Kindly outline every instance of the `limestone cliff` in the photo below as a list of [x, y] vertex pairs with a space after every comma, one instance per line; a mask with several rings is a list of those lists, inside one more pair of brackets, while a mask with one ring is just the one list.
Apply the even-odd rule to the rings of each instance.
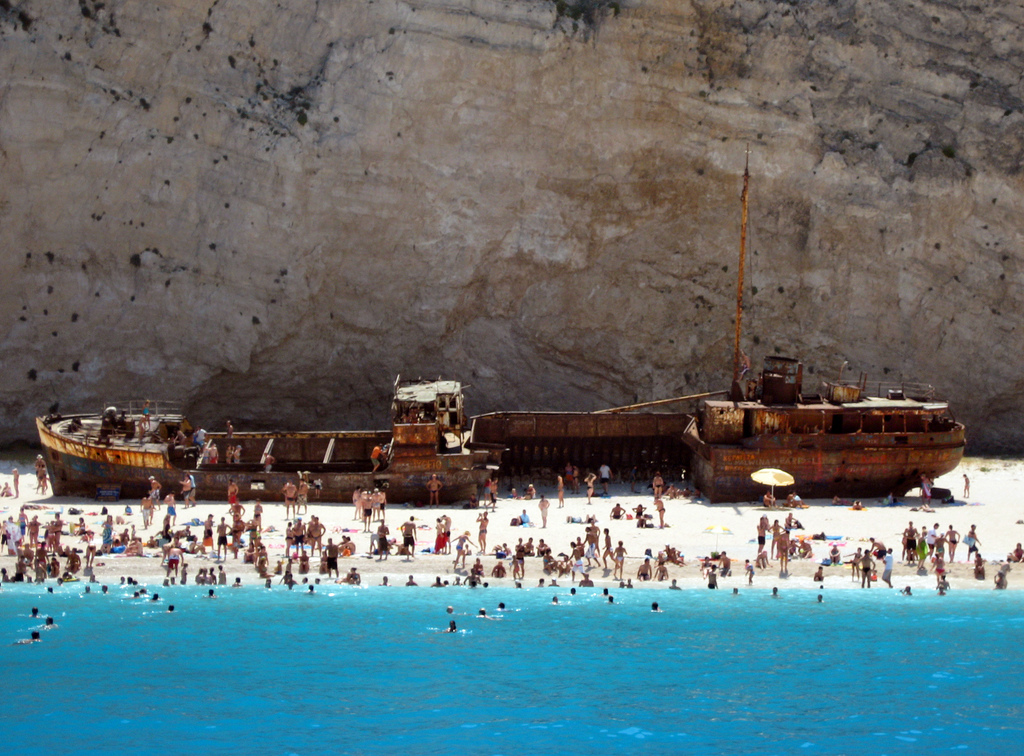
[[1016, 3], [722, 0], [543, 0], [113, 1], [0, 0], [0, 223], [3, 386], [0, 441], [33, 436], [31, 418], [58, 403], [62, 411], [92, 410], [127, 397], [180, 398], [208, 428], [231, 416], [237, 427], [361, 427], [383, 424], [394, 375], [449, 376], [471, 384], [470, 409], [588, 409], [724, 386], [730, 369], [742, 169], [749, 144], [752, 180], [745, 346], [757, 358], [768, 352], [799, 356], [818, 373], [835, 374], [843, 360], [874, 377], [933, 382], [968, 424], [973, 450], [1015, 450], [1024, 438], [1024, 380], [1020, 374], [1024, 223], [1024, 10]]

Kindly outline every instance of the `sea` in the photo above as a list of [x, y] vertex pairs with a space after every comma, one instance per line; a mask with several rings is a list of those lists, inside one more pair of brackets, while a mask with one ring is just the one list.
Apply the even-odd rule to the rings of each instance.
[[[231, 589], [194, 586], [150, 587], [160, 600], [132, 599], [134, 589], [114, 584], [105, 596], [96, 585], [49, 586], [5, 584], [0, 592], [0, 657], [3, 661], [4, 741], [19, 754], [79, 752], [293, 754], [695, 754], [828, 754], [1013, 753], [1024, 737], [1024, 681], [1019, 659], [1024, 637], [1024, 592], [971, 591], [903, 596], [892, 590], [834, 591], [783, 590], [776, 598], [767, 590], [611, 590], [612, 602], [598, 589], [550, 589], [315, 586]], [[43, 626], [46, 615], [56, 622], [37, 644], [16, 644]]]

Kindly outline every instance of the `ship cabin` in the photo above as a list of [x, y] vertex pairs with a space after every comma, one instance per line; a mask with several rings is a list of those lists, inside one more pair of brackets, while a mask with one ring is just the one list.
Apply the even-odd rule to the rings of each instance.
[[853, 434], [895, 434], [894, 444], [907, 443], [912, 434], [946, 432], [956, 427], [946, 402], [934, 400], [934, 388], [921, 384], [876, 384], [869, 388], [865, 374], [856, 382], [822, 382], [820, 394], [803, 393], [803, 366], [798, 360], [782, 357], [767, 357], [760, 377], [733, 387], [732, 401], [706, 401], [698, 418], [701, 439], [708, 444], [741, 444], [744, 439], [791, 434], [806, 436], [839, 436]]

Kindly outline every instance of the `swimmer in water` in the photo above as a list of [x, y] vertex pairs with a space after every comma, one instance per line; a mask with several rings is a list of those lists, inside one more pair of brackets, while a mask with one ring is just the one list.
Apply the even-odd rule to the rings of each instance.
[[173, 613], [175, 609], [174, 605], [169, 605], [168, 610], [167, 608], [167, 613]]
[[448, 629], [444, 632], [449, 633], [456, 633], [457, 631], [456, 622], [453, 620], [451, 620]]
[[772, 598], [779, 598], [778, 588], [777, 587], [773, 587], [772, 592]]
[[28, 644], [33, 643], [41, 642], [41, 639], [39, 631], [32, 631], [30, 639], [23, 639], [16, 641], [14, 645]]
[[651, 612], [654, 613], [662, 613], [662, 611], [659, 606], [658, 602], [653, 602], [651, 606]]
[[58, 627], [54, 622], [53, 617], [48, 616], [46, 619], [44, 628], [48, 630], [57, 628]]
[[552, 599], [551, 603], [554, 605], [558, 605], [558, 597], [556, 596], [555, 595]]
[[212, 599], [216, 599], [217, 597], [215, 594], [215, 590], [211, 588], [211, 589], [208, 590], [208, 594], [206, 598]]

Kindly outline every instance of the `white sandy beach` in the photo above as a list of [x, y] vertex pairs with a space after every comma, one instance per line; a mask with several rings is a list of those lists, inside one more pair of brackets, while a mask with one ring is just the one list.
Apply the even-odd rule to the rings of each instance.
[[[569, 544], [584, 533], [585, 524], [568, 523], [566, 518], [596, 515], [601, 531], [608, 527], [614, 544], [622, 540], [628, 553], [624, 573], [637, 587], [666, 589], [670, 582], [640, 583], [636, 572], [648, 548], [654, 557], [669, 543], [685, 556], [686, 566], [669, 565], [669, 577], [686, 589], [706, 585], [697, 559], [716, 550], [727, 552], [733, 560], [733, 576], [718, 580], [720, 589], [747, 588], [743, 560], [756, 558], [756, 525], [762, 513], [784, 522], [787, 510], [767, 511], [752, 504], [710, 504], [705, 500], [666, 500], [666, 529], [636, 527], [635, 521], [612, 520], [609, 514], [616, 501], [629, 511], [641, 503], [654, 514], [652, 494], [631, 494], [628, 484], [615, 482], [609, 498], [596, 497], [588, 506], [585, 494], [567, 494], [565, 508], [559, 509], [554, 486], [537, 486], [551, 501], [547, 528], [542, 528], [538, 500], [499, 499], [497, 511], [490, 514], [488, 550], [504, 542], [513, 548], [519, 539], [545, 540], [557, 552], [570, 553]], [[807, 500], [808, 508], [792, 510], [804, 527], [793, 535], [825, 534], [838, 537], [842, 555], [850, 555], [874, 537], [893, 549], [896, 561], [892, 582], [897, 589], [910, 585], [915, 592], [935, 592], [936, 579], [931, 569], [924, 575], [899, 560], [902, 532], [910, 520], [920, 529], [938, 523], [944, 532], [951, 524], [963, 537], [974, 524], [987, 565], [985, 581], [975, 580], [964, 543], [958, 545], [955, 564], [948, 570], [951, 589], [993, 589], [993, 577], [1006, 556], [1024, 537], [1024, 507], [1019, 502], [1024, 461], [969, 458], [957, 470], [937, 480], [935, 485], [951, 489], [958, 500], [953, 506], [933, 502], [934, 514], [909, 511], [921, 501], [909, 496], [901, 506], [884, 507], [879, 500], [864, 500], [867, 510], [857, 511], [822, 500]], [[419, 586], [466, 576], [469, 571], [453, 569], [453, 556], [419, 553], [434, 544], [435, 520], [444, 514], [451, 516], [453, 536], [468, 530], [476, 543], [479, 511], [458, 508], [418, 509], [389, 503], [386, 516], [392, 537], [402, 538], [398, 527], [410, 517], [428, 528], [419, 530], [415, 560], [393, 556], [384, 562], [368, 555], [370, 538], [353, 518], [353, 506], [311, 503], [306, 516], [319, 516], [336, 544], [344, 533], [353, 539], [361, 553], [338, 560], [342, 575], [355, 566], [366, 584], [377, 585], [386, 574], [392, 584], [404, 585], [411, 574]], [[21, 505], [39, 506], [26, 512], [46, 523], [60, 512], [65, 523], [79, 519], [66, 513], [73, 507], [83, 510], [86, 523], [100, 534], [102, 503], [87, 499], [35, 495], [35, 477], [27, 466], [21, 464], [21, 498], [0, 498], [0, 517], [17, 519]], [[162, 583], [165, 573], [159, 549], [148, 549], [146, 558], [98, 555], [94, 572], [99, 583], [114, 583], [128, 575], [143, 583]], [[788, 575], [780, 575], [777, 559], [771, 568], [757, 571], [753, 585], [756, 589], [818, 589], [812, 576], [832, 542], [813, 541], [813, 559], [791, 560]], [[223, 563], [209, 556], [187, 555], [190, 583], [201, 568], [223, 565], [230, 582], [240, 576], [244, 585], [262, 584], [253, 566], [230, 556]], [[264, 534], [272, 566], [284, 555], [284, 506], [264, 503], [263, 527], [275, 530]], [[161, 509], [150, 528], [143, 532], [141, 510], [136, 500], [107, 504], [110, 514], [123, 516], [126, 525], [147, 537], [158, 531], [165, 510]], [[227, 514], [227, 503], [200, 501], [196, 507], [178, 507], [177, 526], [212, 514], [217, 522]], [[825, 589], [855, 588], [848, 565], [825, 567]], [[538, 558], [527, 558], [524, 588], [551, 581]], [[609, 568], [596, 567], [589, 573], [597, 588], [618, 586]], [[535, 526], [514, 528], [509, 522], [525, 509]], [[513, 585], [510, 559], [504, 559], [509, 578], [485, 578], [492, 585]], [[1024, 570], [1009, 572], [1009, 589], [1024, 587]], [[11, 461], [0, 461], [0, 485], [11, 480]], [[84, 550], [84, 544], [65, 527], [62, 542]], [[3, 549], [0, 564], [13, 576], [15, 559]], [[967, 502], [962, 498], [964, 472], [971, 478], [971, 494]], [[491, 553], [481, 558], [488, 576], [497, 559]], [[712, 525], [727, 528], [732, 534], [716, 535], [703, 532]], [[308, 578], [321, 578], [315, 556]], [[872, 589], [888, 590], [879, 579]], [[131, 505], [134, 514], [124, 515], [125, 504]], [[193, 532], [202, 537], [202, 527], [193, 527]], [[569, 575], [558, 584], [570, 585]], [[253, 505], [243, 500], [249, 514]]]

